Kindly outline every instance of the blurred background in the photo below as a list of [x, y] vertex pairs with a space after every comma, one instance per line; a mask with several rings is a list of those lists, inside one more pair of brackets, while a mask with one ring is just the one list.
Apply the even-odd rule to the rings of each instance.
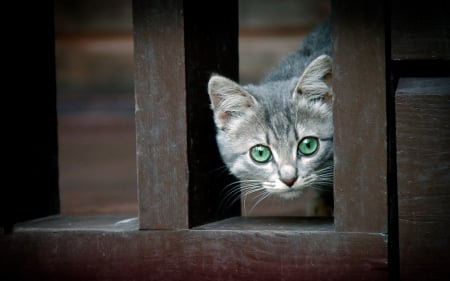
[[[133, 70], [132, 0], [55, 0], [55, 18], [58, 122], [61, 213], [65, 215], [104, 214], [114, 214], [137, 215], [136, 163], [135, 154], [134, 101]], [[329, 0], [240, 0], [239, 5], [240, 36], [239, 34], [240, 83], [255, 83], [260, 79], [283, 57], [296, 49], [305, 35], [328, 15], [330, 10]], [[303, 211], [298, 208], [304, 204], [292, 200], [289, 204], [275, 200], [268, 200], [251, 211], [250, 215], [288, 214], [301, 215]], [[252, 207], [251, 197], [246, 205]]]

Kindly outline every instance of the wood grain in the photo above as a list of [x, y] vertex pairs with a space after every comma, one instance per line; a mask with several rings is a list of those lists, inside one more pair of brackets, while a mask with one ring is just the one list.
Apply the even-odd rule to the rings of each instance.
[[[118, 231], [114, 231], [114, 227], [107, 227], [103, 219], [104, 229], [67, 230], [66, 221], [58, 232], [54, 221], [48, 230], [41, 222], [39, 230], [33, 224], [22, 226], [12, 235], [0, 237], [0, 277], [18, 280], [177, 280], [302, 280], [310, 281], [325, 280], [387, 280], [386, 240], [384, 235], [367, 233], [338, 233], [321, 229], [314, 230], [309, 226], [303, 230], [301, 221], [291, 225], [289, 229], [267, 230], [255, 228], [257, 230], [222, 229], [184, 230], [140, 231], [122, 228]], [[245, 221], [237, 224], [248, 225]], [[259, 222], [252, 222], [253, 226]]]
[[435, 0], [427, 1], [426, 3], [406, 1], [397, 0], [392, 2], [392, 35], [391, 39], [392, 43], [392, 60], [450, 60], [450, 22], [448, 19], [448, 12], [450, 9], [450, 2], [443, 0]]
[[450, 262], [449, 250], [450, 240], [450, 189], [450, 123], [450, 78], [401, 78], [396, 93], [397, 125], [397, 157], [399, 213], [400, 253], [400, 263], [401, 275], [404, 280], [443, 280], [450, 275], [450, 270], [448, 266]]
[[183, 15], [182, 1], [172, 0], [163, 2], [155, 1], [134, 1], [133, 6], [135, 49], [135, 66], [136, 122], [138, 174], [139, 213], [141, 228], [149, 229], [188, 228], [188, 186], [189, 180], [187, 144], [187, 127], [185, 65]]
[[174, 0], [166, 2], [135, 0], [133, 5], [135, 45], [136, 77], [135, 81], [136, 97], [137, 156], [138, 166], [139, 212], [141, 229], [170, 229], [187, 228], [239, 213], [238, 207], [221, 214], [218, 209], [221, 191], [232, 179], [227, 173], [219, 173], [224, 165], [219, 155], [215, 140], [215, 131], [207, 93], [207, 83], [210, 76], [217, 72], [234, 79], [238, 77], [237, 44], [237, 1], [227, 1], [219, 4], [203, 1], [204, 9], [220, 9], [221, 13], [204, 13], [197, 8], [198, 3]]
[[336, 229], [342, 231], [387, 232], [387, 162], [386, 75], [384, 16], [383, 6], [375, 1], [334, 1], [333, 6], [333, 35], [334, 45], [333, 54], [334, 134], [335, 172], [334, 180], [335, 208], [335, 219]]

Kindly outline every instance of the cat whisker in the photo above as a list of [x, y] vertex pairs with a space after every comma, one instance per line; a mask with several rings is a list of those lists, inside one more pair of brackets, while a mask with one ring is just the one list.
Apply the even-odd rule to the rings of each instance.
[[[250, 189], [254, 188], [258, 186], [250, 186], [244, 187], [236, 186], [236, 187], [228, 192], [222, 200], [224, 204], [227, 204], [229, 208], [230, 207], [240, 198], [242, 193], [247, 192], [247, 190], [252, 190]], [[230, 199], [232, 201], [229, 203]]]
[[257, 180], [241, 180], [239, 181], [238, 181], [231, 183], [224, 187], [221, 193], [221, 195], [225, 192], [229, 192], [227, 191], [228, 189], [232, 190], [236, 188], [238, 188], [238, 189], [244, 186], [249, 186], [247, 185], [251, 183], [255, 183], [259, 184], [261, 182]]
[[[241, 180], [229, 184], [222, 190], [221, 194], [223, 197], [220, 204], [218, 209], [227, 209], [234, 205], [241, 197], [245, 197], [250, 194], [265, 189], [261, 185], [261, 181], [257, 180]], [[223, 196], [223, 192], [225, 195]]]
[[240, 189], [239, 185], [237, 186], [236, 186], [226, 192], [225, 196], [222, 196], [221, 194], [221, 201], [219, 205], [220, 210], [221, 209], [225, 208], [226, 209], [230, 208], [239, 198], [240, 196]]
[[319, 175], [326, 174], [334, 174], [334, 165], [329, 165], [331, 166], [327, 166], [323, 168], [319, 169], [315, 171], [315, 174]]
[[225, 165], [218, 167], [207, 172], [210, 174], [215, 174], [222, 175], [226, 173], [227, 172], [229, 173], [228, 167]]
[[[248, 209], [246, 207], [246, 200], [249, 195], [255, 193], [260, 192], [265, 190], [265, 188], [259, 187], [260, 188], [256, 188], [248, 190], [244, 193], [243, 194], [243, 208], [244, 210]], [[257, 199], [259, 195], [257, 195], [256, 197]]]
[[333, 173], [331, 172], [329, 167], [327, 167], [316, 171], [316, 173], [315, 173], [303, 178], [304, 183], [308, 188], [321, 192], [327, 192], [332, 191], [333, 177]]
[[331, 192], [332, 190], [333, 189], [329, 187], [321, 186], [311, 185], [310, 188], [321, 192]]
[[258, 205], [264, 200], [270, 197], [272, 194], [268, 192], [263, 192], [254, 199], [259, 198], [257, 201], [252, 207], [249, 212], [249, 214], [252, 213], [252, 212], [257, 206]]
[[247, 196], [254, 193], [260, 193], [253, 197], [253, 199], [258, 201], [252, 206], [252, 207], [249, 212], [250, 214], [254, 209], [257, 205], [258, 205], [264, 200], [271, 196], [273, 194], [269, 192], [267, 192], [266, 187], [274, 187], [276, 183], [270, 182], [262, 182], [257, 188], [247, 189], [243, 195], [244, 200], [243, 203], [243, 209], [247, 211], [246, 202]]
[[320, 191], [327, 191], [332, 190], [332, 186], [334, 177], [334, 165], [331, 164], [324, 167], [315, 171], [315, 173], [308, 176], [304, 178], [305, 184], [310, 186], [309, 187], [311, 188]]
[[316, 182], [325, 182], [323, 183], [333, 182], [333, 175], [328, 176], [324, 177], [326, 176], [318, 177], [317, 177], [313, 180]]

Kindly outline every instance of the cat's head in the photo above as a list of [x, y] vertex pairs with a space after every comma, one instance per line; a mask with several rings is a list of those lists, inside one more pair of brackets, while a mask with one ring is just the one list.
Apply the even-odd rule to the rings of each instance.
[[210, 78], [208, 90], [217, 130], [217, 142], [223, 159], [231, 173], [241, 180], [242, 188], [264, 190], [270, 193], [275, 193], [285, 198], [291, 198], [302, 194], [307, 188], [328, 189], [332, 186], [333, 160], [333, 133], [331, 77], [332, 65], [330, 56], [322, 55], [309, 64], [301, 76], [285, 81], [274, 81], [259, 85], [242, 86], [224, 77], [215, 75]]

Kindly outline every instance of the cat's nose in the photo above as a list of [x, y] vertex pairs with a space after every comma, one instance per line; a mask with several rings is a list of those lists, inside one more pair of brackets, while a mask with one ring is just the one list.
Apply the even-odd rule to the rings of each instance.
[[281, 179], [282, 182], [289, 187], [290, 187], [294, 184], [297, 179], [297, 177], [293, 177], [291, 178], [287, 178]]

